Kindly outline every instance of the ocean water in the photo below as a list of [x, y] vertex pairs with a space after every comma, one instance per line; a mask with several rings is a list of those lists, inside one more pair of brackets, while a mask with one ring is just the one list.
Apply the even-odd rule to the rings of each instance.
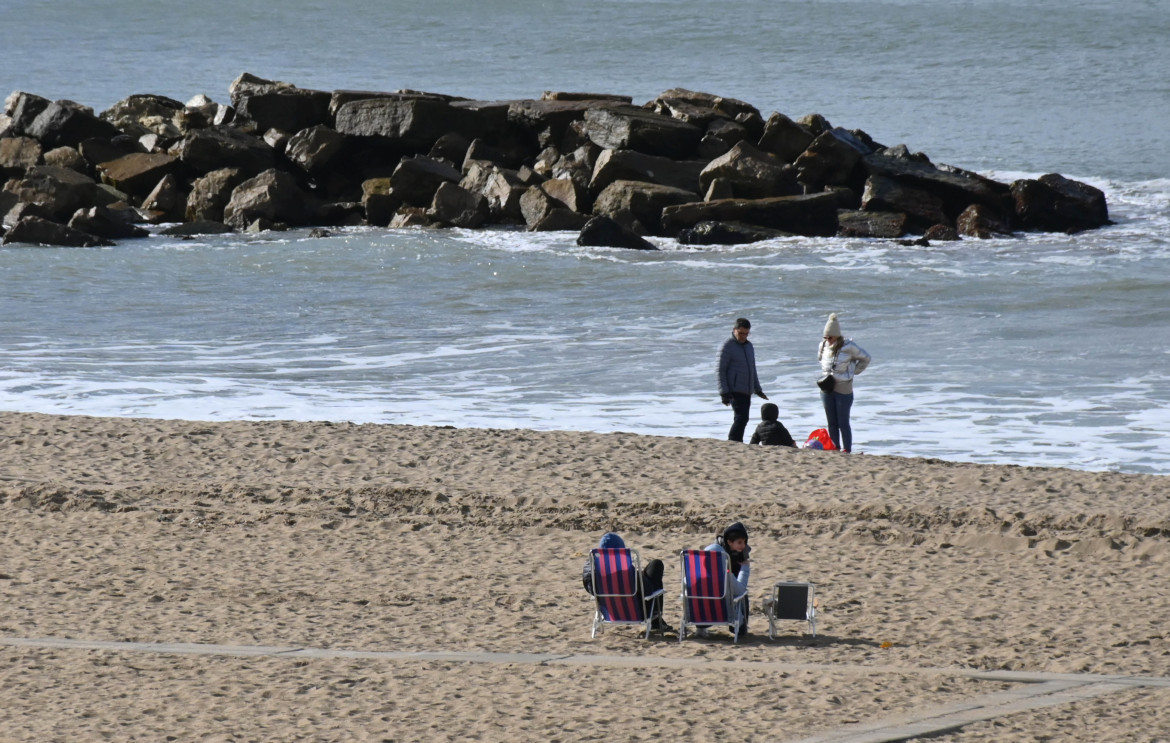
[[714, 359], [736, 316], [750, 316], [763, 385], [798, 439], [824, 423], [815, 387], [815, 350], [827, 313], [839, 311], [844, 330], [875, 357], [856, 385], [854, 448], [870, 453], [1170, 474], [1170, 44], [1170, 5], [1161, 1], [1079, 2], [918, 0], [707, 3], [646, 1], [425, 3], [209, 2], [199, 4], [6, 0], [0, 7], [0, 93], [18, 89], [104, 108], [131, 93], [153, 92], [185, 100], [201, 92], [226, 102], [229, 82], [243, 71], [317, 88], [422, 89], [481, 98], [535, 97], [550, 89], [624, 93], [641, 102], [676, 85], [731, 96], [795, 117], [817, 111], [835, 123], [1005, 181], [1055, 171], [1105, 190], [1115, 226], [1077, 235], [1036, 234], [909, 248], [887, 241], [795, 238], [737, 247], [695, 249], [660, 240], [657, 254], [576, 247], [572, 233], [351, 229], [313, 240], [304, 231], [183, 241], [154, 237], [100, 250], [0, 248], [0, 410], [202, 419], [271, 418], [607, 431], [722, 438], [731, 420], [715, 394]]

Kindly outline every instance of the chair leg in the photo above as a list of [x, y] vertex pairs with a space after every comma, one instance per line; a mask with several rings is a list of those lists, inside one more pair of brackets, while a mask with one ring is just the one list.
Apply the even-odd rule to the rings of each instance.
[[599, 612], [595, 611], [591, 635], [591, 639], [595, 638], [598, 632], [600, 625], [600, 616]]

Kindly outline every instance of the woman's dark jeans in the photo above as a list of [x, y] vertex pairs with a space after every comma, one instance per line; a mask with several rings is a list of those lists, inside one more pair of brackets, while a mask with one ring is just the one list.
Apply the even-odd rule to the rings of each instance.
[[854, 398], [853, 393], [844, 394], [833, 392], [827, 393], [821, 392], [822, 403], [826, 414], [828, 432], [832, 441], [838, 448], [848, 452], [852, 447], [852, 435], [850, 423], [850, 411]]

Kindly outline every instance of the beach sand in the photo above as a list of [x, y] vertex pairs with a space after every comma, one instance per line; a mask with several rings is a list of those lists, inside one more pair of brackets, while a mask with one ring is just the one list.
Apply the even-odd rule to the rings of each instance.
[[[520, 740], [793, 740], [837, 734], [1038, 685], [1038, 674], [1086, 674], [1147, 678], [1083, 699], [996, 716], [931, 739], [938, 741], [1170, 741], [1170, 734], [1170, 528], [1168, 478], [753, 447], [723, 441], [613, 434], [288, 422], [200, 422], [0, 413], [0, 741]], [[667, 562], [667, 622], [678, 623], [678, 550], [703, 546], [734, 519], [748, 524], [753, 550], [751, 634], [736, 646], [725, 631], [680, 643], [673, 633], [645, 640], [634, 628], [610, 627], [591, 640], [592, 602], [580, 585], [581, 562], [603, 532], [617, 530], [642, 556]], [[409, 655], [371, 657], [171, 653], [130, 646], [90, 648], [15, 643], [15, 638], [386, 651]], [[790, 621], [772, 641], [759, 605], [772, 582], [815, 581], [821, 609], [815, 640]], [[551, 654], [556, 662], [492, 654]], [[414, 651], [458, 654], [438, 659], [410, 656]]]

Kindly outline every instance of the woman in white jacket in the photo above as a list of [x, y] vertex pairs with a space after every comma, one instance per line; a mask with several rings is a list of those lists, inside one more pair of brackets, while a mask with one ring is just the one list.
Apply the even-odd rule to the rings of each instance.
[[850, 423], [850, 412], [853, 401], [853, 378], [867, 367], [871, 359], [870, 355], [852, 340], [843, 338], [836, 313], [831, 313], [825, 326], [818, 353], [822, 376], [831, 375], [835, 381], [831, 392], [821, 392], [822, 403], [825, 410], [830, 438], [840, 451], [850, 452], [852, 447], [852, 435]]

